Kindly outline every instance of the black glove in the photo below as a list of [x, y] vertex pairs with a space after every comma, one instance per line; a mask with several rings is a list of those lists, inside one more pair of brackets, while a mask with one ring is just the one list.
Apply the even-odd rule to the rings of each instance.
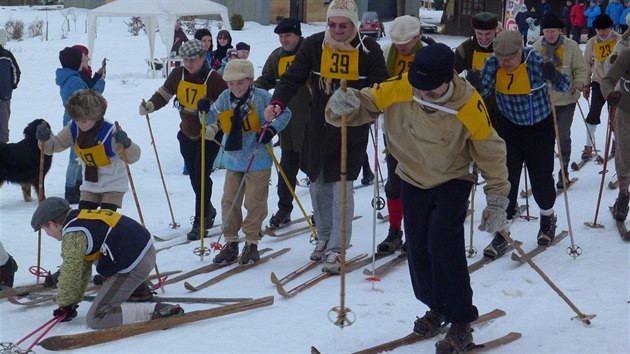
[[36, 138], [40, 141], [44, 142], [50, 139], [51, 133], [50, 127], [48, 123], [47, 122], [43, 122], [37, 127], [36, 134]]
[[618, 57], [618, 53], [614, 53], [610, 55], [609, 60], [611, 65], [614, 64]]
[[480, 71], [476, 70], [468, 70], [467, 72], [466, 79], [476, 90], [480, 92], [482, 88]]
[[554, 82], [560, 79], [561, 75], [562, 74], [558, 71], [557, 71], [554, 63], [550, 61], [547, 61], [543, 63], [542, 67], [543, 77], [547, 80], [553, 82]]
[[197, 104], [197, 109], [199, 113], [203, 112], [208, 113], [210, 108], [211, 104], [210, 100], [207, 98], [203, 98], [199, 100]]
[[98, 274], [95, 274], [93, 278], [93, 283], [96, 285], [101, 285], [103, 284], [105, 279], [104, 278], [102, 275]]
[[62, 316], [65, 314], [67, 314], [63, 320], [60, 321], [62, 322], [66, 322], [70, 321], [76, 317], [77, 313], [76, 308], [78, 308], [78, 305], [68, 305], [68, 306], [56, 308], [53, 312], [53, 316], [56, 317]]
[[59, 270], [53, 273], [48, 273], [45, 277], [44, 283], [45, 287], [54, 287], [57, 285], [59, 276], [60, 276], [60, 272]]
[[256, 134], [256, 140], [261, 142], [261, 144], [265, 145], [269, 143], [275, 135], [276, 133], [275, 129], [271, 127], [268, 127], [263, 136], [261, 141], [260, 139], [261, 135], [262, 131]]
[[126, 132], [121, 129], [117, 129], [112, 135], [114, 139], [114, 142], [123, 145], [125, 148], [129, 148], [131, 144], [131, 141]]
[[609, 105], [614, 106], [616, 106], [620, 101], [622, 97], [622, 93], [618, 91], [612, 91], [614, 92], [610, 92], [606, 98], [607, 101]]

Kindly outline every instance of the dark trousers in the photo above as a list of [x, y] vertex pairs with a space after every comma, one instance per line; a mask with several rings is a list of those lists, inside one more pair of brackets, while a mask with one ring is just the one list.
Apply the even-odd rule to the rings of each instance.
[[594, 125], [598, 125], [602, 122], [600, 118], [602, 109], [606, 101], [601, 91], [599, 83], [593, 81], [590, 85], [591, 103], [589, 112], [586, 118], [586, 123]]
[[578, 43], [579, 44], [581, 39], [582, 29], [583, 31], [583, 26], [573, 26], [572, 29], [572, 39]]
[[363, 177], [369, 177], [369, 176], [374, 173], [372, 172], [369, 160], [369, 156], [366, 151], [363, 162], [362, 167], [362, 173]]
[[553, 175], [555, 134], [552, 115], [550, 115], [542, 121], [532, 126], [521, 126], [513, 124], [504, 118], [499, 134], [505, 141], [507, 152], [507, 159], [508, 177], [511, 187], [508, 197], [509, 201], [507, 212], [508, 220], [514, 216], [523, 165], [525, 162], [527, 169], [530, 183], [534, 198], [540, 209], [544, 210], [553, 208], [556, 197]]
[[472, 182], [460, 180], [452, 180], [434, 188], [425, 190], [402, 181], [402, 194], [404, 225], [407, 242], [408, 261], [413, 289], [416, 297], [430, 308], [445, 315], [449, 323], [467, 323], [478, 319], [478, 311], [472, 302], [472, 292], [465, 253], [464, 224], [467, 208], [466, 204], [472, 187]]
[[385, 155], [385, 159], [387, 166], [387, 181], [385, 184], [385, 191], [387, 199], [396, 199], [400, 198], [401, 190], [401, 180], [399, 176], [395, 173], [398, 163], [398, 161], [389, 153]]
[[[300, 152], [298, 152], [287, 150], [282, 150], [280, 165], [290, 183], [292, 189], [295, 190], [296, 182], [296, 177], [299, 170]], [[279, 200], [277, 205], [280, 213], [290, 214], [293, 209], [293, 196], [289, 188], [282, 177], [279, 174], [278, 179], [278, 194]]]
[[[179, 130], [177, 137], [180, 147], [180, 152], [188, 169], [191, 185], [195, 194], [195, 216], [201, 216], [201, 177], [202, 173], [201, 168], [201, 139], [192, 140], [187, 137]], [[219, 145], [207, 140], [205, 146], [205, 171], [203, 174], [205, 178], [204, 194], [205, 216], [213, 214], [215, 209], [212, 205], [211, 198], [213, 182], [210, 176], [212, 169], [213, 163], [219, 151]], [[221, 140], [221, 135], [215, 138], [219, 141]]]

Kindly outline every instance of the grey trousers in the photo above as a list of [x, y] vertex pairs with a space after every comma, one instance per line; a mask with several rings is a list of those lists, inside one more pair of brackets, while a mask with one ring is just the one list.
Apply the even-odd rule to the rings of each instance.
[[[152, 246], [134, 269], [128, 273], [119, 273], [107, 278], [99, 291], [88, 312], [86, 317], [86, 321], [89, 328], [96, 329], [110, 328], [123, 324], [123, 314], [121, 308], [121, 304], [126, 301], [136, 288], [146, 280], [156, 263], [156, 252], [154, 247]], [[142, 306], [145, 304], [136, 304]]]
[[[328, 242], [327, 248], [328, 252], [341, 253], [341, 182], [335, 182], [325, 183], [322, 175], [310, 183], [310, 192], [314, 214], [319, 240]], [[350, 245], [352, 230], [352, 220], [354, 216], [354, 208], [353, 181], [347, 181], [346, 198], [346, 248]]]
[[576, 103], [560, 106], [555, 106], [556, 112], [557, 120], [560, 139], [560, 149], [562, 157], [563, 163], [566, 169], [568, 165], [570, 160], [571, 150], [571, 127], [576, 106]]
[[9, 129], [10, 107], [10, 100], [0, 100], [0, 143], [8, 143], [9, 139]]

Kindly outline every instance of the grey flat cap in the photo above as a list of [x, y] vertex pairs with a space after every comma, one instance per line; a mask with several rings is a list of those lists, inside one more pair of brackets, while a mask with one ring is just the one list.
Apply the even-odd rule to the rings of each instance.
[[57, 197], [49, 197], [44, 200], [39, 204], [32, 217], [31, 221], [31, 225], [35, 231], [41, 230], [42, 225], [48, 222], [55, 219], [71, 210], [69, 203], [65, 199]]

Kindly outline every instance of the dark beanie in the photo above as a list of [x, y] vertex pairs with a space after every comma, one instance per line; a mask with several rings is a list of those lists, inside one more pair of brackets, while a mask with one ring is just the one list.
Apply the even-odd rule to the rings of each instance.
[[471, 20], [473, 29], [484, 30], [495, 30], [498, 26], [498, 16], [495, 14], [487, 12], [481, 12], [473, 16]]
[[237, 50], [250, 50], [250, 45], [247, 44], [243, 42], [238, 42], [240, 43], [237, 43], [235, 47], [236, 47]]
[[274, 30], [274, 33], [278, 34], [289, 33], [294, 33], [299, 36], [303, 35], [302, 34], [301, 29], [301, 24], [299, 20], [292, 18], [285, 18], [279, 23], [277, 25]]
[[81, 64], [83, 53], [80, 48], [71, 47], [67, 47], [60, 51], [59, 55], [59, 59], [62, 67], [71, 69], [79, 71]]
[[565, 25], [563, 21], [558, 16], [553, 13], [549, 13], [545, 15], [544, 16], [542, 22], [542, 29], [564, 29]]
[[603, 29], [612, 28], [613, 26], [613, 22], [609, 15], [605, 14], [599, 14], [594, 20], [592, 24], [595, 29]]
[[446, 45], [442, 43], [436, 43], [424, 47], [417, 51], [415, 55], [414, 60], [410, 66], [408, 74], [408, 79], [410, 83], [414, 88], [425, 91], [432, 90], [447, 82], [451, 81], [453, 77], [454, 58], [455, 58], [453, 51]]
[[202, 28], [195, 31], [194, 38], [200, 40], [205, 36], [208, 36], [212, 38], [212, 35], [210, 31], [206, 28]]

